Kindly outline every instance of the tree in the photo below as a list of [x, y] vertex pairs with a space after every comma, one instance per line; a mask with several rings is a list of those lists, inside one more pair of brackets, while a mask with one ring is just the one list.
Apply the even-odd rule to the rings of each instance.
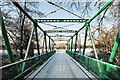
[[[33, 25], [31, 21], [20, 11], [10, 2], [0, 2], [0, 8], [2, 9], [3, 17], [4, 15], [4, 20], [8, 35], [9, 36], [11, 45], [13, 49], [14, 53], [20, 53], [20, 58], [23, 59], [23, 52], [24, 54], [28, 43], [30, 32], [31, 34], [31, 29], [28, 29], [34, 26]], [[31, 16], [34, 17], [36, 17], [44, 15], [40, 10], [36, 10], [38, 9], [36, 5], [40, 4], [39, 3], [33, 2], [20, 2], [19, 4], [23, 7], [26, 12], [30, 14], [35, 14]], [[34, 39], [31, 46], [34, 45], [35, 48], [34, 41]], [[20, 51], [21, 49], [21, 53]]]

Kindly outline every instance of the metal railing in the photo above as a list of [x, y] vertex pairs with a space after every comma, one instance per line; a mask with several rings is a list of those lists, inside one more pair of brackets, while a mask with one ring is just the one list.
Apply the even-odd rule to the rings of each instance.
[[[38, 66], [39, 64], [39, 66], [43, 64], [46, 60], [52, 56], [56, 51], [51, 51], [51, 52], [40, 55], [25, 59], [26, 60], [17, 61], [19, 62], [11, 63], [11, 64], [0, 67], [0, 69], [2, 72], [2, 80], [10, 79], [15, 80], [22, 79], [29, 74], [30, 74], [30, 72], [34, 71], [36, 66]], [[25, 61], [26, 65], [24, 68], [24, 72], [22, 69], [23, 67], [22, 66], [24, 63]], [[15, 69], [16, 67], [16, 71]]]
[[[66, 50], [66, 53], [72, 57], [85, 68], [98, 78], [102, 79], [103, 80], [105, 79], [106, 80], [106, 79], [109, 80], [109, 79], [112, 80], [110, 79], [115, 80], [119, 80], [120, 78], [120, 67], [118, 67], [114, 65], [104, 62], [103, 62], [99, 60], [95, 59], [82, 55], [75, 53], [77, 52], [72, 52], [68, 50]], [[110, 70], [108, 72], [107, 70], [108, 66]]]

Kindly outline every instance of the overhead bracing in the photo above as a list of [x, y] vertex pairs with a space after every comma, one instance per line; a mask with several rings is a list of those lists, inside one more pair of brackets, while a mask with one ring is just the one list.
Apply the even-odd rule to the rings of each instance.
[[78, 31], [75, 30], [47, 30], [46, 33], [74, 33]]
[[37, 22], [41, 23], [46, 22], [73, 22], [84, 23], [88, 21], [90, 19], [34, 19], [38, 21]]
[[52, 36], [49, 37], [71, 37], [73, 36], [65, 35], [54, 35]]

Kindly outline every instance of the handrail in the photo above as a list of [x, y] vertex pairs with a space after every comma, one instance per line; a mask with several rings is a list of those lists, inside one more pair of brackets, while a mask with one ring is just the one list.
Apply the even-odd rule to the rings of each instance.
[[[0, 67], [0, 70], [3, 69], [16, 65], [30, 60], [37, 58], [43, 55], [45, 54], [42, 54], [42, 55], [34, 56], [36, 57], [27, 58], [27, 59], [16, 62], [10, 64]], [[47, 54], [47, 53], [46, 52], [46, 54]]]
[[109, 59], [109, 63], [112, 63], [115, 57], [116, 53], [116, 51], [117, 51], [120, 44], [120, 28], [119, 26], [118, 31], [115, 42], [114, 43], [114, 44], [111, 55]]
[[[97, 75], [96, 77], [99, 79], [100, 78], [101, 79], [110, 80], [114, 80], [118, 79], [116, 80], [120, 79], [120, 75], [119, 77], [120, 73], [119, 70], [120, 72], [120, 67], [116, 66], [112, 64], [110, 64], [106, 62], [101, 61], [96, 59], [91, 58], [84, 55], [77, 54], [76, 52], [72, 52], [68, 50], [66, 50], [66, 53], [72, 57], [73, 58], [79, 63], [91, 72], [92, 70], [92, 74], [93, 73]], [[109, 69], [111, 70], [107, 71], [106, 69], [109, 65]]]
[[[40, 55], [30, 58], [26, 58], [28, 59], [23, 60], [13, 63], [0, 67], [0, 71], [4, 71], [3, 72], [7, 70], [7, 72], [2, 74], [2, 79], [6, 79], [4, 80], [8, 79], [12, 79], [13, 80], [15, 78], [17, 80], [20, 78], [23, 79], [27, 74], [28, 73], [32, 71], [33, 70], [35, 69], [32, 69], [36, 66], [41, 65], [49, 58], [56, 52], [55, 50], [50, 52], [49, 52], [42, 55]], [[25, 67], [24, 71], [20, 71], [23, 69], [21, 67], [23, 63], [26, 63], [26, 67]], [[15, 71], [14, 66], [17, 70], [17, 74]], [[41, 57], [40, 59], [38, 58]]]

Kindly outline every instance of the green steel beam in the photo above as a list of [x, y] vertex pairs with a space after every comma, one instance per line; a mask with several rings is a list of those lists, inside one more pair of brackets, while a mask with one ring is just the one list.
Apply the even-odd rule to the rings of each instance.
[[74, 33], [78, 31], [74, 30], [48, 30], [45, 32], [50, 33]]
[[115, 43], [114, 44], [112, 51], [112, 53], [109, 59], [109, 63], [112, 63], [115, 58], [117, 51], [118, 48], [120, 43], [120, 26], [118, 29], [118, 32]]
[[67, 40], [68, 45], [67, 46], [67, 50], [69, 50], [69, 42]]
[[46, 34], [44, 32], [44, 36], [45, 44], [46, 54], [47, 52], [47, 43]]
[[86, 24], [85, 36], [84, 41], [83, 54], [84, 56], [85, 52], [86, 44], [87, 39], [88, 27], [90, 27], [89, 24]]
[[52, 42], [52, 50], [54, 50], [54, 42]]
[[94, 13], [94, 16], [87, 21], [88, 24], [94, 19], [103, 11], [109, 6], [110, 6], [110, 4], [115, 0], [111, 0], [107, 2], [95, 15]]
[[67, 51], [69, 48], [69, 42], [67, 41], [68, 46], [67, 44]]
[[44, 53], [44, 42], [45, 42], [43, 38], [42, 50], [42, 53]]
[[37, 29], [37, 25], [34, 24], [35, 33], [37, 45], [37, 51], [39, 56], [40, 54], [39, 48], [40, 50], [39, 45], [38, 34]]
[[72, 48], [73, 44], [73, 37], [71, 40], [71, 52], [73, 48], [73, 46]]
[[36, 20], [40, 23], [47, 22], [75, 22], [84, 23], [88, 21], [88, 19], [34, 19]]
[[8, 55], [10, 62], [11, 63], [15, 62], [14, 58], [11, 47], [10, 48], [10, 43], [8, 38], [6, 29], [4, 23], [1, 11], [0, 9], [0, 28], [2, 35], [2, 36], [4, 40], [5, 46], [7, 50]]
[[51, 52], [51, 46], [50, 42], [51, 42], [49, 37], [49, 49]]
[[78, 35], [77, 33], [75, 41], [75, 53], [76, 51], [77, 45]]
[[71, 37], [73, 36], [61, 35], [54, 35], [52, 36], [49, 37]]

